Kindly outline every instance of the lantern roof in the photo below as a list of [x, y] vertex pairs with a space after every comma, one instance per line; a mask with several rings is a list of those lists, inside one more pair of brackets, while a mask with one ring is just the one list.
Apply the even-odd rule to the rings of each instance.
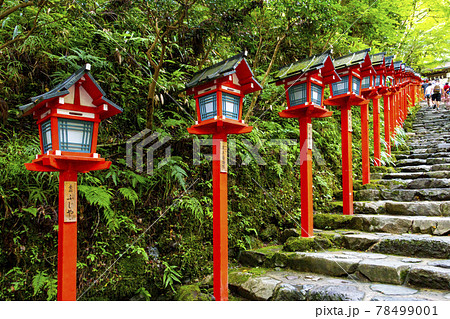
[[394, 64], [394, 70], [396, 71], [401, 70], [402, 61], [395, 61]]
[[335, 80], [330, 82], [334, 82], [339, 79], [330, 56], [332, 50], [328, 50], [320, 55], [315, 55], [299, 61], [294, 62], [288, 65], [281, 67], [271, 83], [295, 76], [300, 76], [308, 72], [320, 69], [322, 69], [322, 74], [324, 77], [325, 82], [327, 82], [328, 78], [333, 78], [333, 75]]
[[414, 69], [413, 68], [409, 66], [405, 66], [405, 72], [408, 73], [413, 74], [414, 73]]
[[368, 52], [372, 49], [368, 48], [363, 50], [352, 53], [349, 54], [335, 59], [334, 62], [334, 66], [336, 70], [360, 64], [365, 64], [370, 63], [370, 58], [368, 54]]
[[245, 58], [247, 55], [247, 50], [232, 57], [199, 71], [195, 73], [190, 81], [185, 86], [187, 90], [225, 76], [236, 74], [237, 77], [241, 86], [252, 83], [255, 85], [247, 85], [248, 89], [243, 93], [246, 94], [261, 90], [262, 87], [255, 78]]
[[66, 96], [73, 93], [72, 87], [79, 81], [83, 81], [81, 85], [89, 97], [88, 98], [90, 106], [100, 106], [106, 104], [110, 107], [100, 112], [100, 117], [102, 120], [122, 112], [123, 109], [105, 97], [106, 94], [89, 72], [91, 68], [91, 64], [86, 64], [70, 76], [64, 81], [45, 93], [31, 98], [31, 103], [19, 107], [19, 110], [23, 112], [22, 117], [30, 114], [45, 106], [47, 102], [56, 98]]
[[386, 52], [382, 52], [376, 54], [370, 55], [370, 58], [373, 66], [380, 66], [384, 67], [386, 65], [385, 56]]
[[393, 60], [395, 56], [393, 55], [389, 56], [386, 57], [385, 55], [385, 64], [387, 68], [388, 66], [388, 68], [393, 64]]

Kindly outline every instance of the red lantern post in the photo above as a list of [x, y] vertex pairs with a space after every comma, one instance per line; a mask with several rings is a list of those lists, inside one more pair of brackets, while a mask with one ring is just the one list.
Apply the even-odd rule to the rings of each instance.
[[371, 57], [373, 65], [377, 73], [375, 81], [376, 95], [372, 96], [373, 106], [373, 124], [374, 146], [374, 166], [381, 166], [381, 154], [380, 131], [380, 114], [379, 99], [387, 92], [386, 79], [385, 52], [376, 54]]
[[402, 124], [401, 117], [402, 119], [402, 104], [403, 100], [402, 95], [402, 73], [403, 75], [402, 66], [402, 62], [397, 60], [394, 64], [394, 72], [393, 76], [394, 86], [392, 90], [394, 93], [392, 108], [393, 115], [393, 119], [392, 136], [395, 136], [395, 128]]
[[[391, 88], [392, 84], [391, 81], [394, 70], [393, 60], [394, 56], [385, 57], [386, 75], [386, 83], [387, 89], [383, 96], [384, 118], [384, 128], [385, 132], [384, 133], [386, 148], [386, 152], [391, 156], [391, 143], [390, 139], [391, 133], [391, 127], [394, 125], [391, 119], [392, 99], [392, 94]], [[389, 86], [387, 80], [389, 77]]]
[[323, 107], [323, 93], [326, 85], [340, 80], [334, 68], [333, 63], [330, 57], [330, 50], [321, 55], [310, 57], [304, 60], [293, 63], [281, 68], [279, 72], [275, 77], [276, 85], [284, 85], [287, 102], [287, 106], [285, 110], [279, 112], [279, 116], [283, 118], [298, 118], [299, 122], [300, 138], [301, 208], [301, 237], [313, 237], [313, 229], [312, 162], [312, 118], [321, 118], [331, 116], [332, 112]]
[[[361, 109], [361, 138], [362, 170], [362, 184], [364, 185], [370, 183], [370, 163], [369, 140], [369, 131], [368, 127], [369, 113], [369, 107], [368, 107], [370, 99], [378, 98], [378, 91], [377, 84], [379, 87], [379, 83], [377, 83], [380, 79], [373, 66], [374, 59], [371, 57], [371, 64], [367, 64], [361, 68], [361, 75], [362, 79], [361, 84], [361, 95], [367, 100], [360, 105]], [[375, 117], [375, 100], [374, 102], [374, 115]], [[376, 121], [374, 117], [374, 123]]]
[[372, 64], [368, 53], [370, 49], [366, 49], [338, 58], [333, 62], [338, 74], [342, 80], [336, 83], [330, 84], [331, 93], [331, 97], [324, 101], [324, 104], [338, 106], [341, 111], [342, 164], [343, 210], [344, 215], [353, 215], [353, 187], [352, 164], [352, 127], [351, 106], [364, 104], [366, 101], [361, 95], [360, 89], [361, 81], [361, 69]]
[[261, 86], [254, 77], [245, 58], [248, 52], [244, 52], [200, 71], [195, 74], [190, 82], [186, 85], [187, 93], [195, 97], [198, 120], [192, 127], [188, 128], [188, 133], [202, 135], [212, 135], [213, 139], [213, 254], [214, 276], [214, 298], [219, 301], [228, 300], [228, 233], [227, 216], [228, 212], [227, 199], [227, 134], [241, 134], [251, 132], [252, 128], [242, 121], [242, 109], [243, 97], [247, 94], [261, 90]]
[[122, 109], [108, 99], [104, 97], [105, 93], [90, 74], [90, 65], [88, 64], [76, 72], [63, 82], [44, 94], [31, 98], [32, 102], [19, 108], [24, 116], [31, 114], [37, 121], [40, 136], [41, 152], [32, 163], [25, 163], [27, 170], [50, 172], [59, 171], [58, 248], [58, 283], [57, 300], [76, 300], [77, 227], [77, 174], [95, 170], [108, 169], [111, 163], [102, 158], [96, 152], [98, 129], [100, 121], [122, 112]]

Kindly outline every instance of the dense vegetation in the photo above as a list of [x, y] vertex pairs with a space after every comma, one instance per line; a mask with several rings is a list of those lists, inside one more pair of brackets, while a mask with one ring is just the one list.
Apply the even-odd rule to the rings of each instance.
[[[85, 63], [93, 64], [92, 73], [112, 101], [123, 107], [124, 113], [103, 123], [100, 130], [98, 152], [113, 163], [110, 170], [79, 175], [78, 294], [81, 300], [116, 300], [129, 299], [138, 294], [148, 299], [170, 299], [178, 283], [192, 282], [212, 272], [212, 197], [211, 164], [204, 155], [196, 166], [192, 159], [194, 137], [185, 130], [194, 123], [194, 101], [184, 93], [184, 84], [194, 72], [247, 49], [248, 61], [264, 90], [246, 98], [244, 107], [245, 117], [254, 128], [251, 134], [229, 137], [236, 142], [237, 160], [229, 169], [229, 241], [231, 257], [240, 250], [276, 240], [281, 230], [294, 226], [300, 218], [299, 167], [295, 163], [299, 151], [297, 143], [288, 147], [287, 165], [280, 165], [280, 139], [298, 140], [298, 121], [279, 118], [277, 112], [285, 108], [285, 96], [282, 88], [267, 84], [276, 70], [282, 65], [332, 48], [335, 56], [372, 46], [372, 53], [386, 51], [420, 71], [448, 59], [450, 36], [448, 29], [449, 6], [443, 0], [314, 0], [304, 1], [282, 0], [162, 0], [143, 1], [115, 0], [106, 1], [45, 0], [14, 1], [0, 0], [0, 241], [0, 300], [53, 300], [56, 295], [58, 174], [29, 172], [23, 165], [40, 152], [37, 128], [32, 118], [21, 118], [17, 106], [27, 103], [29, 98], [49, 90]], [[316, 210], [324, 209], [340, 188], [340, 142], [339, 111], [333, 117], [314, 121], [314, 204]], [[164, 166], [156, 162], [153, 176], [126, 166], [126, 140], [146, 128], [171, 138], [172, 158]], [[359, 111], [355, 107], [353, 113], [355, 179], [361, 174]], [[253, 145], [263, 144], [259, 152], [267, 165], [259, 166], [246, 148], [247, 140]], [[202, 154], [211, 153], [211, 148], [202, 146]], [[160, 162], [164, 157], [164, 148], [158, 155]]]

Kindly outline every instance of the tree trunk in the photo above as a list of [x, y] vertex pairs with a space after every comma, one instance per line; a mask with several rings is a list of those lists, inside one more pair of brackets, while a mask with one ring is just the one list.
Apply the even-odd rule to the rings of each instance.
[[[271, 70], [276, 58], [281, 44], [287, 36], [287, 31], [278, 41], [276, 46], [270, 63], [265, 73], [263, 80], [262, 79], [261, 84], [263, 87], [265, 83]], [[247, 122], [255, 106], [258, 98], [261, 93], [261, 91], [256, 91], [258, 92], [253, 93], [252, 101], [250, 106], [244, 118], [244, 121]]]
[[147, 109], [146, 124], [146, 128], [153, 130], [154, 122], [154, 113], [155, 107], [157, 102], [155, 97], [156, 93], [156, 88], [157, 82], [159, 78], [159, 74], [164, 61], [165, 52], [167, 44], [163, 40], [161, 44], [162, 45], [160, 59], [158, 65], [155, 64], [153, 76], [152, 81], [149, 86], [148, 96], [147, 101]]

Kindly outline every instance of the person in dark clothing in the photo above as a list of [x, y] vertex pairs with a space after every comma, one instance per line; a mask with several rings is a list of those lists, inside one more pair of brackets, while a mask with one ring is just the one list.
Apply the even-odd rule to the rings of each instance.
[[426, 89], [428, 86], [429, 85], [428, 80], [426, 81], [422, 84], [422, 87], [424, 96], [425, 98], [425, 93]]

